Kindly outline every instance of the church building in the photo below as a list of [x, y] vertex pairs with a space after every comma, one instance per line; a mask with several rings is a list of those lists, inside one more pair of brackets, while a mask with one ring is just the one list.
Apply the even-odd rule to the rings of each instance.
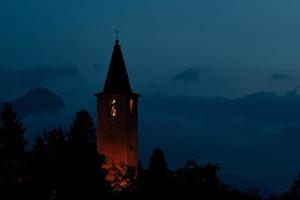
[[98, 153], [104, 155], [106, 159], [106, 162], [104, 168], [108, 170], [107, 180], [111, 182], [116, 181], [116, 170], [124, 170], [124, 167], [134, 167], [136, 172], [138, 162], [137, 139], [138, 99], [140, 95], [132, 91], [127, 72], [125, 62], [123, 57], [119, 40], [117, 39], [114, 46], [106, 79], [103, 90], [101, 93], [96, 94], [97, 100], [97, 125], [96, 129], [97, 137], [97, 149]]

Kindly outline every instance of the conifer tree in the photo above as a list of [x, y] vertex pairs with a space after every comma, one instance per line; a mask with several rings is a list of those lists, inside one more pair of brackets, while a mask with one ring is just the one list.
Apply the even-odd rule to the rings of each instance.
[[300, 173], [295, 179], [294, 177], [294, 181], [291, 188], [290, 192], [293, 198], [298, 199], [300, 199]]
[[95, 130], [94, 123], [92, 118], [88, 112], [84, 110], [82, 110], [78, 112], [77, 111], [76, 116], [70, 128], [69, 136], [69, 140], [72, 146], [73, 145], [83, 145], [88, 143], [94, 140], [95, 138]]
[[159, 149], [155, 149], [150, 159], [149, 166], [146, 180], [147, 188], [146, 190], [154, 195], [162, 194], [164, 196], [172, 190], [172, 174], [170, 170], [168, 169], [166, 160], [163, 151]]
[[1, 114], [0, 127], [0, 186], [3, 192], [6, 192], [7, 194], [3, 193], [4, 196], [10, 194], [11, 198], [17, 198], [20, 196], [24, 195], [27, 191], [25, 187], [28, 180], [26, 156], [25, 146], [26, 142], [24, 138], [25, 129], [22, 123], [20, 118], [18, 118], [17, 113], [13, 109], [12, 105], [6, 103]]
[[24, 128], [23, 123], [22, 123], [20, 118], [18, 118], [17, 114], [13, 109], [12, 105], [8, 104], [5, 104], [3, 110], [1, 114], [0, 140], [0, 159], [4, 161], [9, 160], [16, 159], [24, 155], [25, 151], [26, 139], [25, 141], [24, 136], [26, 128]]

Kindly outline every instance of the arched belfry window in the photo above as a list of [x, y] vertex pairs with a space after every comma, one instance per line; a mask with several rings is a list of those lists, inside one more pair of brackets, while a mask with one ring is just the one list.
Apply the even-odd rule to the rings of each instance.
[[114, 117], [118, 116], [117, 115], [117, 100], [116, 99], [112, 99], [110, 102], [110, 115]]
[[132, 99], [131, 98], [129, 102], [130, 114], [134, 114], [134, 100]]

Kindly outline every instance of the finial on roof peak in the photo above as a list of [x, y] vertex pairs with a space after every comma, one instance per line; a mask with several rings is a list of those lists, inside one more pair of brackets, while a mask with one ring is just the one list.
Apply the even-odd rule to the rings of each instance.
[[116, 38], [115, 43], [118, 44], [119, 44], [119, 31], [117, 29], [116, 34]]

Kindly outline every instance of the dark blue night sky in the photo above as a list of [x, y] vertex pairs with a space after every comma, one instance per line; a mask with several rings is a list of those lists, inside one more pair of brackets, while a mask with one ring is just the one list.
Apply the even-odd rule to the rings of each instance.
[[[255, 185], [267, 192], [278, 192], [286, 190], [291, 183], [292, 179], [300, 170], [299, 146], [300, 138], [300, 98], [297, 94], [297, 88], [300, 82], [300, 23], [300, 0], [253, 0], [249, 1], [227, 0], [171, 0], [167, 1], [155, 0], [150, 1], [92, 0], [87, 1], [73, 0], [54, 0], [50, 1], [30, 0], [1, 0], [0, 5], [0, 78], [1, 101], [11, 100], [38, 86], [49, 88], [65, 100], [66, 108], [56, 114], [42, 114], [25, 117], [24, 121], [30, 127], [28, 137], [39, 134], [44, 127], [62, 125], [67, 127], [75, 112], [82, 107], [94, 114], [96, 103], [93, 94], [102, 90], [105, 77], [115, 38], [115, 31], [119, 30], [119, 36], [131, 83], [135, 91], [142, 94], [140, 109], [140, 156], [145, 164], [152, 150], [158, 146], [165, 150], [170, 166], [175, 168], [186, 160], [195, 158], [200, 162], [220, 162], [224, 180], [242, 186]], [[35, 124], [37, 115], [41, 123]]]
[[[230, 0], [226, 1], [219, 0], [159, 1], [140, 1], [136, 0], [124, 1], [113, 0], [101, 1], [92, 0], [87, 3], [79, 0], [65, 1], [12, 0], [1, 2], [0, 10], [1, 42], [0, 48], [1, 56], [1, 69], [13, 68], [18, 69], [28, 69], [40, 64], [52, 66], [75, 65], [81, 73], [88, 76], [96, 63], [103, 68], [107, 66], [116, 29], [120, 31], [120, 39], [124, 48], [124, 53], [127, 59], [128, 69], [135, 87], [143, 93], [151, 95], [158, 93], [169, 95], [218, 96], [238, 96], [261, 90], [273, 90], [283, 92], [292, 89], [298, 84], [299, 46], [300, 41], [299, 12], [300, 2], [296, 0], [287, 1], [277, 0], [265, 0], [243, 1]], [[196, 71], [195, 78], [184, 77], [184, 81], [172, 82], [173, 77], [191, 68]], [[104, 75], [99, 73], [99, 78], [103, 79]]]

